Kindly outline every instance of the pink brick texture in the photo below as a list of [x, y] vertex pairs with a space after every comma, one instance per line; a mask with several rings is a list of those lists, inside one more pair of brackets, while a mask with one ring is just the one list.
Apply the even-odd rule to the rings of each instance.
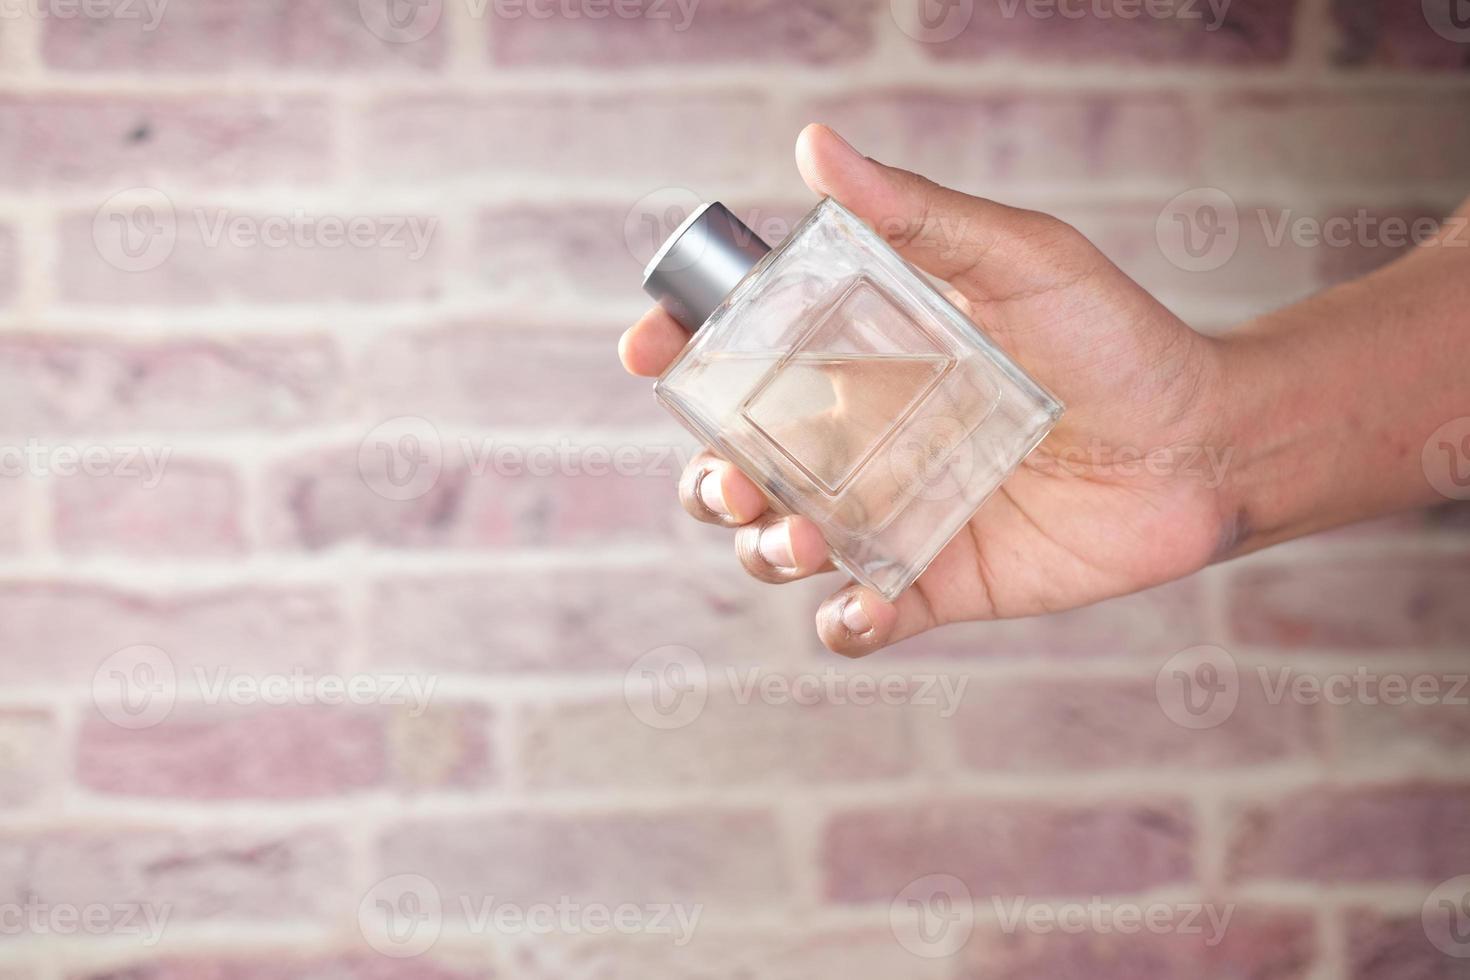
[[[729, 559], [727, 533], [688, 522], [673, 493], [692, 441], [615, 362], [619, 331], [642, 311], [640, 269], [691, 200], [721, 197], [773, 242], [812, 206], [790, 159], [802, 123], [832, 122], [864, 152], [984, 196], [1058, 213], [1189, 321], [1210, 332], [1382, 266], [1408, 247], [1392, 229], [1433, 229], [1470, 189], [1470, 22], [1458, 0], [294, 0], [44, 0], [7, 5], [0, 39], [0, 980], [656, 980], [839, 977], [855, 980], [1450, 980], [1470, 966], [1470, 511], [1463, 502], [1341, 530], [1094, 607], [1029, 620], [954, 626], [854, 665], [819, 648], [810, 615], [831, 581], [778, 589], [751, 582]], [[1158, 221], [1169, 200], [1199, 187], [1223, 190], [1237, 212], [1239, 243], [1217, 269], [1189, 272], [1161, 241]], [[1215, 649], [1208, 674], [1173, 659], [1191, 647]], [[1346, 240], [1304, 235], [1327, 224], [1351, 228]]]

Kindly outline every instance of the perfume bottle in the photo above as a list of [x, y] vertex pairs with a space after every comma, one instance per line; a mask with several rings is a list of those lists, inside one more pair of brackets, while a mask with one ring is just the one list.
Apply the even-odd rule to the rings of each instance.
[[670, 236], [645, 270], [644, 287], [694, 337], [655, 384], [656, 396], [694, 435], [760, 485], [778, 510], [808, 517], [821, 528], [835, 564], [890, 601], [905, 590], [1056, 423], [1064, 408], [856, 216], [832, 199], [825, 199], [773, 250], [720, 203], [703, 205]]

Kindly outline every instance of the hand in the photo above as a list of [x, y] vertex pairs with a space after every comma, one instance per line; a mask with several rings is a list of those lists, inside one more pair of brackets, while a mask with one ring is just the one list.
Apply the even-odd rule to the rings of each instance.
[[[1242, 531], [1202, 459], [1230, 460], [1220, 408], [1221, 344], [1191, 330], [1106, 259], [1077, 231], [1055, 218], [971, 197], [864, 158], [826, 127], [812, 126], [802, 133], [796, 152], [802, 177], [816, 194], [832, 196], [882, 233], [909, 262], [955, 287], [950, 298], [1068, 407], [1062, 422], [948, 545], [913, 586], [890, 605], [869, 589], [850, 583], [824, 602], [816, 617], [820, 637], [835, 652], [856, 657], [948, 622], [1025, 616], [1062, 610], [1145, 588], [1190, 573], [1231, 547]], [[766, 582], [786, 583], [833, 569], [817, 526], [802, 517], [771, 514], [762, 491], [729, 463], [705, 452], [692, 462], [681, 479], [680, 499], [694, 518], [735, 528], [736, 555], [749, 573]], [[624, 334], [619, 353], [627, 371], [657, 377], [678, 354], [689, 335], [657, 307]]]

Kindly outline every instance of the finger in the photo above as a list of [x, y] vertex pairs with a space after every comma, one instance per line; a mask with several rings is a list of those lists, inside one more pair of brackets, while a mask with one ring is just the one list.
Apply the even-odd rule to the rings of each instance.
[[707, 452], [701, 452], [689, 463], [681, 477], [679, 488], [680, 501], [689, 514], [700, 521], [727, 527], [739, 527], [754, 520], [768, 509], [768, 501], [759, 487], [730, 463]]
[[833, 570], [826, 543], [816, 525], [805, 517], [772, 515], [763, 520], [748, 525], [737, 532], [735, 542], [737, 558], [749, 574], [762, 581], [777, 584], [795, 581], [820, 573]]
[[933, 627], [936, 623], [927, 601], [916, 588], [902, 593], [893, 603], [885, 602], [875, 591], [853, 583], [830, 597], [818, 610], [816, 621], [819, 637], [830, 650], [850, 658], [859, 658]]
[[684, 348], [691, 336], [661, 307], [656, 306], [623, 334], [619, 342], [619, 355], [625, 369], [633, 375], [645, 377], [658, 377]]
[[936, 277], [975, 289], [981, 295], [1012, 295], [1034, 288], [1035, 273], [1024, 263], [1017, 263], [1016, 249], [1035, 250], [1027, 241], [1067, 229], [1061, 222], [1040, 213], [1018, 209], [942, 187], [926, 178], [867, 159], [830, 128], [814, 124], [804, 129], [797, 143], [797, 163], [804, 179], [813, 192], [836, 199], [883, 235], [906, 259]]

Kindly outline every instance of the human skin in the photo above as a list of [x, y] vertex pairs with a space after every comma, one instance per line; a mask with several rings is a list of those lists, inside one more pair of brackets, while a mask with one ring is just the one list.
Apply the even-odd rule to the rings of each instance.
[[[854, 658], [946, 623], [1028, 616], [1074, 608], [1176, 579], [1210, 564], [1314, 531], [1440, 500], [1424, 475], [1420, 450], [1438, 426], [1470, 411], [1470, 248], [1424, 246], [1382, 270], [1212, 338], [1195, 332], [1117, 268], [1075, 229], [1052, 217], [972, 197], [865, 158], [827, 127], [810, 125], [797, 141], [797, 166], [813, 193], [833, 197], [879, 230], [909, 262], [953, 286], [949, 297], [1067, 406], [1062, 421], [905, 593], [892, 603], [850, 581], [820, 605], [816, 630], [829, 649]], [[735, 529], [736, 558], [752, 576], [779, 585], [834, 570], [818, 528], [806, 518], [773, 513], [762, 491], [730, 463], [706, 452], [693, 459], [681, 477], [679, 497], [691, 517]], [[657, 306], [624, 334], [618, 349], [625, 368], [637, 376], [659, 376], [688, 341], [689, 334]], [[1220, 479], [1208, 478], [1200, 458], [1227, 461]]]

